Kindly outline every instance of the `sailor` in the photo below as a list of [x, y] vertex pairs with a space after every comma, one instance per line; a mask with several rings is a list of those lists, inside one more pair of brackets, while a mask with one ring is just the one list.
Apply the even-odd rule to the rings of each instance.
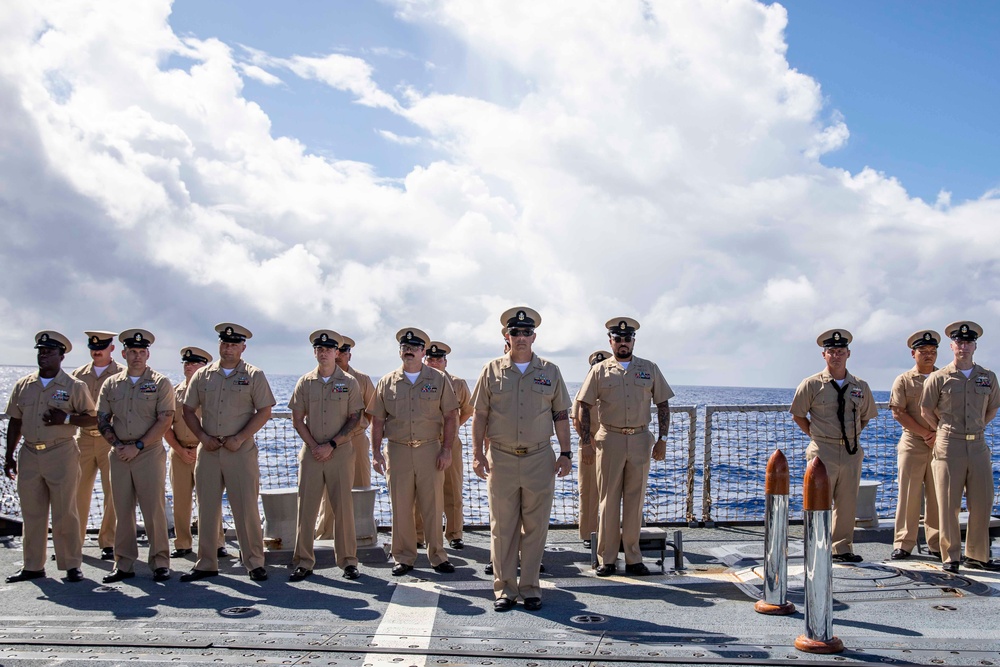
[[105, 440], [113, 447], [110, 463], [113, 499], [118, 519], [115, 532], [115, 568], [103, 578], [103, 583], [115, 583], [135, 576], [134, 565], [138, 557], [136, 525], [136, 505], [141, 510], [149, 545], [147, 562], [157, 583], [170, 578], [169, 542], [165, 505], [166, 454], [161, 439], [172, 421], [176, 409], [175, 392], [168, 378], [148, 367], [149, 348], [156, 338], [145, 329], [129, 329], [119, 334], [127, 369], [108, 379], [102, 386], [98, 402], [98, 428]]
[[360, 420], [364, 409], [361, 390], [355, 378], [345, 373], [336, 363], [342, 338], [338, 333], [328, 329], [320, 329], [309, 335], [318, 367], [298, 379], [289, 402], [294, 427], [304, 443], [299, 455], [299, 466], [296, 541], [292, 559], [293, 570], [289, 581], [300, 581], [311, 575], [316, 563], [314, 545], [317, 516], [322, 496], [328, 499], [335, 532], [334, 544], [338, 565], [347, 579], [359, 578], [352, 493], [355, 459], [351, 434]]
[[[351, 434], [355, 467], [353, 487], [357, 489], [368, 489], [371, 485], [371, 470], [370, 449], [371, 445], [366, 432], [370, 422], [370, 413], [363, 412], [360, 420]], [[345, 373], [354, 377], [360, 387], [364, 406], [368, 405], [374, 395], [374, 384], [369, 376], [354, 369], [350, 364], [353, 349], [356, 345], [355, 341], [347, 336], [341, 335], [341, 344], [336, 365]], [[334, 526], [328, 498], [324, 494], [317, 523], [316, 539], [332, 539], [334, 535]]]
[[846, 367], [852, 335], [844, 329], [830, 329], [816, 338], [827, 366], [824, 370], [803, 380], [795, 392], [790, 410], [794, 421], [811, 440], [806, 451], [807, 461], [819, 455], [827, 470], [833, 500], [832, 537], [833, 561], [856, 563], [863, 560], [861, 556], [853, 553], [853, 535], [855, 524], [857, 499], [864, 453], [859, 440], [861, 432], [869, 422], [877, 416], [877, 409], [868, 384], [847, 371]]
[[[519, 596], [527, 610], [534, 611], [542, 607], [539, 572], [548, 529], [556, 473], [561, 477], [570, 473], [572, 456], [568, 413], [572, 403], [558, 367], [533, 353], [532, 347], [541, 318], [535, 310], [523, 306], [509, 309], [500, 315], [505, 337], [511, 348], [509, 354], [491, 361], [484, 367], [473, 392], [473, 423], [474, 471], [481, 479], [488, 479], [488, 493], [491, 521], [491, 555], [494, 573], [495, 611], [506, 611], [513, 608]], [[550, 441], [554, 427], [561, 453], [556, 456]], [[489, 438], [489, 453], [484, 452], [484, 438]]]
[[[460, 550], [464, 548], [463, 535], [464, 522], [463, 507], [463, 487], [464, 475], [462, 442], [457, 431], [452, 452], [452, 464], [445, 472], [443, 482], [443, 494], [445, 521], [445, 538], [453, 549]], [[440, 341], [431, 341], [425, 349], [424, 364], [443, 372], [451, 383], [459, 403], [459, 410], [456, 429], [460, 429], [474, 412], [471, 403], [471, 392], [465, 380], [454, 376], [447, 372], [448, 357], [452, 350], [449, 345]], [[418, 512], [415, 517], [418, 543], [423, 543], [423, 524]]]
[[[77, 499], [77, 507], [81, 525], [81, 531], [85, 539], [96, 479], [99, 471], [103, 496], [102, 516], [98, 536], [98, 545], [101, 549], [101, 560], [110, 560], [114, 559], [114, 549], [116, 515], [112, 498], [109, 471], [111, 447], [96, 428], [80, 429], [77, 435], [77, 442], [80, 449], [80, 461], [81, 475]], [[72, 371], [71, 376], [85, 383], [96, 406], [102, 384], [109, 378], [117, 374], [124, 369], [113, 359], [115, 332], [103, 331], [86, 331], [87, 343], [92, 361]]]
[[897, 377], [892, 386], [889, 403], [894, 419], [904, 428], [897, 447], [897, 484], [898, 492], [893, 550], [889, 558], [896, 560], [908, 558], [916, 544], [922, 506], [924, 509], [924, 532], [930, 555], [940, 559], [939, 512], [931, 462], [936, 433], [921, 416], [920, 399], [925, 379], [934, 371], [941, 335], [932, 330], [922, 330], [912, 334], [906, 341], [916, 366]]
[[[44, 577], [50, 510], [52, 519], [52, 535], [57, 567], [66, 571], [67, 582], [82, 581], [82, 537], [77, 506], [77, 492], [80, 475], [79, 450], [74, 438], [77, 428], [94, 430], [96, 423], [95, 405], [86, 385], [61, 370], [61, 363], [73, 346], [63, 334], [48, 330], [35, 335], [38, 370], [18, 380], [12, 390], [6, 410], [9, 420], [7, 431], [4, 473], [10, 480], [16, 480], [23, 521], [23, 566], [17, 573], [6, 578], [7, 584]], [[15, 448], [23, 435], [24, 441], [15, 460]]]
[[[218, 575], [218, 545], [215, 530], [220, 525], [223, 488], [227, 491], [235, 525], [243, 565], [248, 571], [251, 581], [267, 580], [264, 557], [263, 535], [258, 505], [260, 472], [257, 446], [253, 437], [269, 420], [275, 400], [264, 373], [241, 359], [251, 332], [238, 324], [222, 323], [215, 327], [220, 339], [219, 353], [220, 359], [197, 371], [191, 379], [184, 406], [184, 420], [201, 443], [195, 470], [197, 499], [199, 507], [199, 538], [198, 559], [193, 569], [180, 577], [181, 581], [194, 581]], [[199, 407], [203, 410], [200, 418], [197, 412]]]
[[[639, 544], [643, 508], [651, 456], [656, 461], [664, 461], [670, 421], [669, 399], [675, 395], [655, 363], [632, 355], [639, 322], [629, 317], [615, 317], [605, 324], [614, 356], [592, 367], [580, 391], [581, 444], [586, 445], [593, 443], [596, 450], [597, 479], [600, 509], [597, 576], [609, 576], [615, 573], [619, 546], [624, 552], [626, 573], [643, 576], [650, 572], [643, 562]], [[654, 441], [649, 429], [651, 403], [657, 410], [658, 438]], [[600, 402], [600, 428], [592, 429], [591, 408]]]
[[[1000, 572], [1000, 563], [991, 559], [989, 524], [994, 495], [991, 453], [984, 436], [984, 428], [995, 417], [1000, 406], [1000, 390], [995, 373], [975, 363], [973, 359], [979, 337], [983, 336], [983, 329], [972, 321], [959, 321], [948, 325], [944, 332], [951, 340], [954, 361], [933, 373], [925, 380], [920, 402], [922, 415], [927, 424], [937, 432], [931, 463], [939, 507], [940, 545], [944, 571], [958, 573], [960, 560], [967, 568]], [[963, 491], [969, 513], [966, 534], [965, 557], [961, 558], [961, 530], [959, 520]]]
[[[191, 555], [193, 542], [192, 529], [192, 503], [195, 487], [195, 467], [199, 441], [183, 419], [183, 407], [190, 381], [195, 372], [213, 360], [213, 355], [201, 348], [190, 346], [180, 349], [182, 368], [185, 379], [175, 387], [176, 406], [171, 425], [164, 433], [164, 438], [169, 446], [169, 475], [172, 491], [175, 534], [174, 549], [170, 554], [171, 559]], [[224, 530], [220, 521], [219, 532], [219, 545], [225, 545]], [[229, 556], [224, 546], [220, 546], [217, 553], [220, 558]], [[196, 411], [200, 419], [201, 408]]]
[[[579, 444], [580, 458], [577, 469], [578, 478], [579, 514], [578, 520], [579, 530], [579, 535], [585, 548], [591, 548], [591, 536], [598, 531], [598, 520], [599, 498], [598, 493], [594, 446], [592, 442], [587, 445]], [[581, 424], [579, 418], [580, 394], [578, 390], [571, 412], [571, 420], [578, 437], [581, 436]], [[592, 353], [588, 358], [588, 365], [591, 367], [613, 356], [610, 351], [600, 350]], [[600, 422], [599, 401], [594, 407], [597, 412], [596, 419]]]
[[[417, 554], [417, 542], [412, 507], [417, 506], [426, 526], [440, 525], [443, 508], [443, 474], [450, 466], [457, 425], [458, 400], [445, 374], [421, 362], [429, 336], [418, 328], [406, 327], [396, 334], [403, 366], [380, 379], [375, 389], [375, 394], [367, 409], [372, 416], [372, 451], [374, 470], [387, 477], [392, 509], [392, 530], [391, 551], [395, 564], [392, 570], [393, 576], [402, 576], [412, 570]], [[427, 535], [427, 557], [434, 570], [440, 573], [451, 573], [455, 571], [443, 547], [443, 536], [441, 530], [430, 530]], [[383, 434], [388, 440], [387, 455], [382, 454]]]

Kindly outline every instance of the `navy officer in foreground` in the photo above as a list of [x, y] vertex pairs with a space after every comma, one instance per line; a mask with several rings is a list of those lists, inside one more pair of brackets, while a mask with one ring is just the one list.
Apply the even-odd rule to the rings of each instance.
[[[10, 418], [7, 431], [4, 474], [16, 482], [23, 520], [23, 561], [21, 570], [5, 579], [8, 584], [44, 577], [50, 510], [52, 518], [52, 535], [57, 567], [66, 571], [66, 581], [82, 582], [82, 538], [76, 498], [80, 476], [79, 449], [74, 437], [78, 428], [93, 429], [96, 424], [95, 406], [86, 385], [63, 372], [60, 365], [73, 346], [65, 336], [55, 331], [41, 331], [35, 336], [38, 370], [18, 380], [11, 393], [6, 411]], [[24, 441], [15, 460], [15, 450], [23, 435]]]
[[803, 380], [796, 390], [790, 410], [794, 421], [811, 440], [806, 451], [807, 461], [818, 456], [826, 466], [833, 498], [832, 527], [832, 557], [834, 561], [849, 563], [862, 562], [862, 556], [853, 553], [853, 535], [855, 526], [857, 499], [864, 453], [859, 442], [861, 432], [869, 422], [877, 416], [877, 409], [869, 385], [847, 371], [852, 335], [845, 329], [830, 329], [816, 338], [826, 365], [824, 370]]

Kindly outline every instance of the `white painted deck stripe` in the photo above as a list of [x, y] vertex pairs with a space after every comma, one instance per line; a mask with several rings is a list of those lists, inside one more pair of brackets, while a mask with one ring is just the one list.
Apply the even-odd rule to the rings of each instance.
[[[399, 582], [386, 609], [372, 642], [380, 647], [426, 649], [430, 646], [439, 597], [439, 588], [436, 583], [426, 582]], [[427, 655], [372, 653], [365, 656], [363, 664], [375, 667], [426, 667]]]

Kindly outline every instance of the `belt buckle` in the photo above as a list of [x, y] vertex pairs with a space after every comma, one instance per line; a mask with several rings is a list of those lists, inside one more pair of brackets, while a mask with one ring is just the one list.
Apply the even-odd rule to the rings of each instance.
[[407, 446], [412, 448], [418, 446], [422, 443], [421, 442], [420, 440], [411, 440], [406, 443]]
[[625, 435], [634, 435], [636, 432], [636, 428], [630, 427], [626, 427], [628, 428], [623, 428], [621, 429], [621, 433]]
[[42, 443], [34, 445], [34, 447], [37, 451], [41, 451], [46, 449], [46, 444]]
[[525, 447], [519, 447], [514, 450], [515, 455], [519, 456], [523, 456], [527, 454], [529, 450]]
[[966, 434], [964, 437], [966, 441], [971, 441], [976, 440], [978, 436], [976, 435], [970, 434]]

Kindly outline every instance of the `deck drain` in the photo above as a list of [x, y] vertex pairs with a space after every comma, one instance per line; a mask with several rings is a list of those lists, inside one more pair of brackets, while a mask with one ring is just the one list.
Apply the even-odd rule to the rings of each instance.
[[120, 588], [116, 586], [100, 585], [93, 589], [94, 592], [102, 593], [120, 590]]
[[219, 613], [224, 616], [234, 617], [245, 616], [258, 613], [253, 607], [231, 607], [221, 610]]
[[932, 608], [939, 611], [956, 611], [957, 609], [956, 607], [949, 605], [934, 605]]
[[561, 552], [570, 551], [569, 547], [561, 546], [551, 546], [553, 547], [548, 547], [543, 550], [551, 552]]
[[597, 624], [606, 622], [607, 619], [603, 616], [595, 614], [587, 614], [583, 615], [579, 615], [571, 617], [570, 621], [579, 624]]

